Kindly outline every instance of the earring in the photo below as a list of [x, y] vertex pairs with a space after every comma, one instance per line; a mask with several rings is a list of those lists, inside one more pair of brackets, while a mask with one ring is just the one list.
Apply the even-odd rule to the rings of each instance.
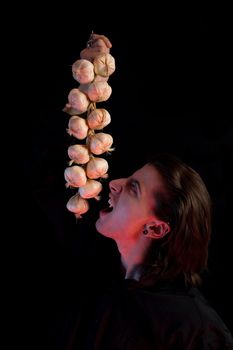
[[142, 233], [145, 235], [149, 234], [148, 233], [148, 230], [145, 228], [144, 228]]

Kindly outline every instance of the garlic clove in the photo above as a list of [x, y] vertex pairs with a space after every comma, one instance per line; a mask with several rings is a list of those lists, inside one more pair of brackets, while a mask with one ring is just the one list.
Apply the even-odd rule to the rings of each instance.
[[87, 117], [87, 123], [90, 129], [99, 130], [100, 130], [107, 126], [111, 121], [111, 117], [109, 113], [106, 109], [100, 108], [102, 109], [94, 109]]
[[80, 166], [74, 165], [75, 166], [67, 167], [64, 172], [64, 177], [67, 182], [66, 185], [66, 187], [70, 187], [74, 188], [78, 187], [83, 186], [86, 184], [87, 179], [85, 170]]
[[78, 193], [79, 193], [81, 197], [86, 199], [91, 198], [96, 198], [97, 200], [98, 195], [102, 190], [102, 186], [101, 182], [92, 179], [88, 179], [85, 185], [81, 187], [79, 187]]
[[86, 145], [76, 144], [68, 147], [68, 155], [70, 159], [74, 162], [78, 164], [86, 164], [90, 159], [88, 146]]
[[76, 111], [76, 114], [81, 114], [87, 111], [90, 102], [86, 94], [78, 89], [79, 88], [75, 88], [71, 90], [68, 95], [68, 102], [63, 110], [67, 112], [67, 113], [71, 113], [68, 111], [72, 110]]
[[96, 56], [93, 62], [95, 74], [105, 77], [109, 77], [115, 70], [115, 60], [113, 56], [109, 53], [106, 53]]
[[66, 206], [69, 211], [74, 213], [77, 219], [82, 217], [82, 214], [86, 213], [89, 209], [89, 204], [87, 200], [79, 196], [81, 195], [78, 194], [76, 194], [70, 198], [67, 203]]
[[81, 140], [86, 138], [87, 137], [88, 129], [89, 128], [87, 124], [86, 119], [83, 118], [78, 116], [72, 116], [69, 121], [67, 132], [71, 135]]
[[72, 66], [72, 70], [73, 78], [81, 84], [85, 84], [90, 83], [94, 80], [95, 75], [94, 70], [94, 65], [88, 60], [84, 59], [80, 59], [76, 61], [75, 61]]
[[86, 59], [92, 62], [95, 58], [97, 56], [104, 53], [109, 53], [111, 46], [109, 40], [105, 38], [106, 37], [98, 37], [98, 38], [93, 36], [93, 39], [90, 40], [91, 44], [86, 48], [81, 51], [80, 54], [81, 59]]
[[107, 82], [106, 80], [102, 80], [98, 79], [98, 81], [96, 80], [89, 84], [80, 84], [79, 89], [82, 93], [84, 93], [91, 102], [102, 102], [107, 100], [110, 96], [112, 92], [112, 88], [111, 87]]
[[103, 178], [107, 178], [108, 164], [108, 162], [103, 158], [98, 157], [94, 157], [87, 163], [86, 168], [86, 173], [88, 178], [91, 179]]
[[111, 135], [101, 132], [100, 132], [93, 135], [89, 136], [88, 140], [90, 149], [91, 152], [96, 155], [99, 155], [105, 152], [108, 152], [114, 150], [111, 147], [113, 143], [113, 139]]

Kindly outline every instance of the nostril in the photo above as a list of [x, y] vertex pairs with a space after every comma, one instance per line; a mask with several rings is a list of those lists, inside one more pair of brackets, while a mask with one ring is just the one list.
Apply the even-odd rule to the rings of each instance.
[[109, 184], [109, 185], [111, 192], [115, 193], [119, 193], [121, 190], [121, 186], [119, 182], [117, 181], [119, 180], [112, 180]]

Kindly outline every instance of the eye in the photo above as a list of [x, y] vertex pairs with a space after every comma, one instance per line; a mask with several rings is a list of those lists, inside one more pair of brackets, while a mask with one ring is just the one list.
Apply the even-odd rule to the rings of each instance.
[[137, 194], [137, 185], [135, 181], [129, 181], [128, 186], [129, 190], [135, 194]]

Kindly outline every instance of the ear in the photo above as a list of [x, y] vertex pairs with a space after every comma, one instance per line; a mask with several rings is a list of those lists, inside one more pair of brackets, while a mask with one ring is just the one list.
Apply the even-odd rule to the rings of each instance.
[[160, 239], [164, 237], [165, 235], [169, 233], [171, 229], [169, 223], [162, 221], [160, 221], [156, 220], [158, 221], [152, 222], [146, 225], [148, 233], [146, 236], [155, 239]]

